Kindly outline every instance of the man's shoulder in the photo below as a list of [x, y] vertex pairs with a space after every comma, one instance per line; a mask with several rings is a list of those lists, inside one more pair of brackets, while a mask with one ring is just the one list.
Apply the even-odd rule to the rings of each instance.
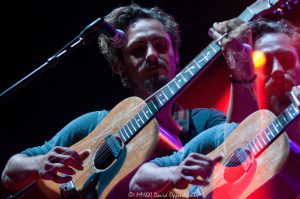
[[82, 120], [87, 119], [96, 119], [97, 123], [99, 123], [109, 112], [110, 111], [104, 109], [102, 110], [93, 111], [85, 113], [78, 117], [78, 119]]
[[217, 113], [224, 114], [224, 113], [214, 108], [191, 108], [190, 110], [193, 116], [193, 114], [204, 114]]
[[226, 116], [223, 112], [218, 110], [214, 108], [194, 108], [192, 109], [191, 110], [191, 117], [192, 119], [197, 121], [200, 120], [213, 121], [213, 124], [216, 121], [222, 122], [226, 120]]

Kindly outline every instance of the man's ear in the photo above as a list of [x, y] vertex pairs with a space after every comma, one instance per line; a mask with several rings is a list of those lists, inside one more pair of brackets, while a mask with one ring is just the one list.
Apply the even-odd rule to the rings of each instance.
[[118, 75], [120, 78], [121, 82], [123, 86], [124, 87], [131, 88], [131, 84], [125, 72], [125, 68], [123, 63], [119, 61], [117, 61], [112, 64], [113, 73]]

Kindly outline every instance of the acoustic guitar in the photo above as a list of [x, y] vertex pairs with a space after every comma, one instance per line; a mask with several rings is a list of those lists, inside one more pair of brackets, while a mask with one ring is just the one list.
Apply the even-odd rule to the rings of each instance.
[[286, 160], [289, 153], [289, 143], [284, 130], [300, 113], [300, 102], [295, 98], [295, 102], [288, 106], [281, 115], [275, 117], [273, 113], [267, 110], [260, 110], [253, 113], [240, 123], [238, 127], [232, 132], [220, 146], [206, 156], [213, 158], [220, 154], [224, 157], [220, 162], [216, 163], [211, 176], [208, 180], [210, 185], [204, 186], [195, 186], [191, 185], [186, 189], [180, 190], [175, 188], [166, 194], [171, 198], [193, 198], [198, 197], [218, 199], [228, 198], [233, 199], [239, 199], [247, 197], [269, 180], [281, 169]]
[[[156, 147], [159, 133], [158, 126], [154, 118], [161, 109], [174, 102], [177, 96], [201, 74], [221, 53], [221, 47], [218, 40], [213, 41], [200, 53], [168, 83], [155, 93], [151, 99], [147, 102], [135, 97], [128, 98], [118, 104], [89, 135], [71, 147], [78, 151], [89, 149], [91, 152], [90, 156], [84, 161], [84, 170], [76, 173], [71, 181], [67, 183], [59, 184], [41, 179], [8, 198], [49, 198], [53, 199], [58, 198], [86, 198], [88, 194], [93, 198], [106, 198], [113, 189], [127, 176], [146, 160]], [[283, 1], [281, 0], [258, 0], [240, 14], [239, 18], [243, 21], [247, 22], [251, 20], [273, 11], [279, 7]]]

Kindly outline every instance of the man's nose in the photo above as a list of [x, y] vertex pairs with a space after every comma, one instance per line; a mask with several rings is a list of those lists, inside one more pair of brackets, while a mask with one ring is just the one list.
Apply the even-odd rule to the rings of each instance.
[[147, 49], [146, 55], [146, 59], [148, 63], [157, 63], [158, 59], [158, 53], [155, 48], [154, 48], [152, 44], [148, 44]]
[[284, 78], [284, 73], [285, 73], [284, 69], [276, 57], [274, 57], [273, 60], [273, 64], [271, 76], [274, 78], [280, 79]]

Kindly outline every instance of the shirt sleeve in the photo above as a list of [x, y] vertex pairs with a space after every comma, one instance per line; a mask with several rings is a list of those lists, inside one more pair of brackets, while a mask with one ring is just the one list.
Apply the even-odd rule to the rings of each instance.
[[211, 108], [213, 109], [209, 109], [210, 111], [210, 112], [209, 118], [207, 122], [207, 127], [206, 129], [213, 127], [217, 125], [222, 124], [226, 122], [226, 115], [222, 112], [218, 110]]
[[25, 154], [29, 156], [33, 156], [45, 154], [49, 151], [56, 146], [63, 146], [68, 147], [74, 144], [82, 139], [95, 129], [95, 128], [104, 118], [107, 114], [108, 112], [105, 110], [101, 111], [96, 111], [87, 113], [75, 119], [68, 124], [56, 134], [53, 138], [48, 141], [46, 141], [43, 145], [34, 147], [32, 148], [28, 148], [20, 153]]
[[214, 126], [224, 123], [226, 120], [226, 116], [224, 113], [213, 108], [209, 109], [205, 108], [197, 108], [199, 109], [194, 109], [192, 112], [192, 117], [193, 123], [197, 130], [201, 132]]
[[155, 164], [159, 166], [160, 167], [166, 167], [179, 165], [182, 160], [183, 153], [181, 152], [183, 151], [177, 151], [179, 152], [174, 152], [172, 155], [168, 156], [167, 156], [156, 158], [150, 161], [150, 162]]
[[[151, 162], [161, 167], [172, 166], [179, 165], [180, 163], [186, 155], [188, 148], [188, 153], [195, 151], [194, 147], [186, 147], [186, 145], [194, 145], [189, 142], [194, 138], [198, 136], [198, 141], [197, 142], [201, 141], [200, 145], [205, 146], [211, 146], [207, 149], [211, 149], [213, 145], [207, 138], [217, 136], [216, 131], [212, 130], [208, 130], [213, 127], [217, 126], [226, 122], [226, 117], [224, 113], [215, 109], [202, 108], [198, 108], [191, 111], [191, 115], [189, 129], [186, 133], [180, 135], [181, 140], [184, 145], [185, 152], [182, 150], [175, 152], [170, 156], [160, 157], [150, 161]], [[202, 150], [198, 152], [203, 152], [205, 149], [200, 149]], [[202, 133], [207, 131], [209, 133]], [[204, 136], [208, 134], [210, 136]], [[199, 138], [200, 134], [204, 134], [200, 136]]]

